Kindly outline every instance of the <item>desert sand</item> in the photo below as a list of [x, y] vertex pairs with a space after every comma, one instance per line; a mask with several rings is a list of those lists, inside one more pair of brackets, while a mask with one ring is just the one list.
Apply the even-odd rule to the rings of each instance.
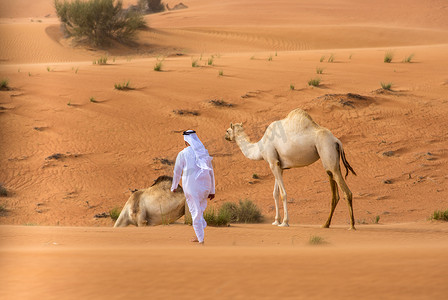
[[[4, 211], [0, 217], [1, 298], [10, 299], [49, 299], [150, 297], [161, 298], [241, 298], [348, 299], [433, 299], [447, 294], [448, 224], [427, 220], [435, 210], [448, 210], [448, 59], [448, 4], [441, 0], [358, 1], [354, 0], [316, 1], [234, 1], [200, 0], [182, 1], [189, 8], [144, 16], [150, 28], [139, 32], [136, 46], [115, 45], [104, 50], [74, 44], [63, 36], [51, 0], [13, 1], [0, 0], [0, 79], [7, 79], [12, 90], [0, 92], [0, 182], [9, 195], [0, 199]], [[193, 228], [180, 223], [160, 227], [112, 229], [113, 220], [94, 216], [124, 205], [132, 189], [148, 187], [160, 175], [171, 175], [173, 166], [162, 162], [173, 161], [183, 146], [182, 130], [195, 129], [213, 157], [218, 195], [209, 205], [216, 208], [226, 201], [251, 200], [264, 212], [265, 224], [206, 229], [206, 245], [201, 248], [189, 243]], [[330, 229], [320, 229], [329, 213], [331, 193], [328, 179], [319, 161], [305, 168], [284, 171], [291, 228], [271, 227], [275, 212], [272, 194], [274, 179], [266, 162], [247, 160], [236, 145], [223, 139], [230, 122], [242, 122], [253, 142], [259, 140], [270, 122], [283, 118], [297, 106], [307, 111], [317, 123], [329, 129], [342, 141], [348, 160], [359, 176], [348, 175], [347, 182], [352, 191], [358, 231], [347, 231], [349, 218], [346, 202], [341, 198]], [[321, 236], [326, 243], [317, 247], [308, 244], [310, 236]], [[117, 91], [113, 85], [130, 81], [131, 91]], [[222, 99], [232, 107], [215, 107], [209, 101]], [[94, 60], [108, 56], [108, 65], [93, 65]], [[309, 79], [321, 78], [320, 87], [309, 87]], [[387, 51], [395, 55], [391, 63], [382, 62]], [[381, 82], [393, 84], [392, 91], [381, 90]], [[152, 67], [163, 59], [162, 72], [155, 72]], [[204, 283], [193, 289], [190, 278]], [[411, 64], [402, 61], [413, 54]], [[179, 115], [178, 110], [196, 113]], [[179, 2], [165, 1], [172, 6]], [[124, 5], [137, 3], [129, 0]]]

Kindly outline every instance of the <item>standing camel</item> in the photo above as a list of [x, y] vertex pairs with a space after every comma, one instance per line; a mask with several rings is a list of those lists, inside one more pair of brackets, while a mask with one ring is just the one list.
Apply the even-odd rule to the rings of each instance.
[[[275, 222], [271, 225], [288, 226], [287, 196], [283, 180], [283, 170], [310, 165], [320, 158], [329, 177], [332, 195], [330, 215], [323, 227], [328, 229], [336, 206], [339, 200], [338, 186], [342, 191], [348, 203], [350, 220], [350, 229], [355, 229], [352, 202], [352, 194], [341, 173], [339, 160], [341, 158], [346, 170], [347, 177], [349, 169], [355, 176], [356, 174], [346, 159], [341, 142], [327, 129], [314, 122], [308, 113], [300, 109], [295, 109], [284, 119], [271, 123], [260, 141], [256, 143], [251, 143], [241, 123], [237, 124], [231, 124], [225, 135], [226, 140], [235, 141], [245, 156], [252, 160], [264, 160], [269, 163], [270, 168], [275, 178], [274, 192], [273, 193], [276, 209]], [[279, 224], [279, 194], [283, 201], [284, 215], [283, 222]]]

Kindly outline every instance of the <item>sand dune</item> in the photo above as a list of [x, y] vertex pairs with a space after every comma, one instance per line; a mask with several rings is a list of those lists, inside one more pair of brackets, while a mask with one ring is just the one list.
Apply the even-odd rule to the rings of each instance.
[[[75, 44], [64, 38], [50, 0], [32, 1], [0, 1], [0, 79], [8, 79], [10, 90], [0, 92], [0, 182], [9, 195], [1, 198], [0, 230], [2, 270], [2, 296], [13, 299], [65, 297], [68, 289], [76, 297], [122, 297], [122, 293], [143, 296], [149, 292], [147, 281], [154, 281], [156, 296], [161, 296], [171, 281], [162, 281], [171, 275], [181, 287], [170, 296], [189, 298], [184, 276], [194, 274], [205, 280], [204, 299], [212, 287], [215, 298], [248, 296], [272, 298], [267, 291], [279, 290], [277, 296], [310, 299], [317, 298], [434, 298], [445, 295], [446, 270], [446, 225], [426, 221], [434, 211], [448, 209], [447, 131], [448, 123], [448, 22], [446, 1], [313, 1], [183, 1], [190, 8], [145, 16], [150, 28], [140, 31], [135, 46], [117, 45], [101, 50]], [[213, 157], [218, 195], [209, 205], [216, 208], [226, 201], [253, 200], [262, 210], [266, 224], [207, 229], [207, 248], [197, 251], [184, 243], [192, 233], [192, 228], [178, 224], [166, 227], [113, 229], [111, 219], [93, 217], [124, 204], [132, 189], [148, 187], [158, 175], [171, 174], [173, 166], [161, 163], [161, 158], [173, 161], [184, 145], [179, 131], [195, 128]], [[236, 145], [223, 140], [230, 122], [243, 122], [250, 139], [259, 140], [268, 125], [298, 107], [307, 110], [317, 123], [330, 129], [343, 143], [347, 158], [359, 176], [349, 176], [347, 182], [354, 195], [354, 212], [359, 231], [348, 234], [348, 209], [342, 198], [336, 210], [331, 231], [318, 228], [327, 218], [330, 207], [330, 185], [320, 162], [304, 168], [285, 171], [291, 228], [285, 230], [267, 225], [274, 220], [273, 177], [266, 162], [246, 160]], [[318, 251], [305, 245], [309, 235], [321, 235], [331, 243]], [[145, 267], [157, 270], [160, 277], [141, 269], [139, 257], [146, 258]], [[19, 289], [25, 280], [32, 283], [34, 295]], [[134, 90], [118, 91], [113, 85], [128, 82]], [[209, 102], [217, 99], [233, 104], [229, 107], [216, 107]], [[91, 61], [107, 55], [108, 65], [94, 65]], [[80, 278], [80, 269], [69, 265], [70, 260], [89, 270]], [[118, 282], [117, 269], [124, 264], [125, 280]], [[175, 264], [161, 265], [175, 253], [180, 253]], [[394, 53], [392, 64], [382, 62], [387, 51]], [[309, 87], [309, 79], [321, 78], [320, 87]], [[163, 58], [162, 72], [155, 72], [152, 67]], [[393, 83], [392, 91], [382, 90], [380, 83]], [[201, 255], [201, 265], [189, 264]], [[84, 292], [73, 290], [73, 286], [85, 286]], [[98, 287], [111, 282], [109, 290]], [[178, 115], [179, 110], [195, 113]], [[412, 63], [402, 61], [412, 55]], [[223, 277], [213, 277], [217, 269]], [[129, 6], [137, 1], [124, 1]]]

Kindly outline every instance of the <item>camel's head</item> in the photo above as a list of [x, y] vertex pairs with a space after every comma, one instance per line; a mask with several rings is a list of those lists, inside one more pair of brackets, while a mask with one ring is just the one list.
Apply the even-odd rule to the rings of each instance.
[[225, 135], [225, 139], [229, 141], [234, 141], [237, 133], [243, 130], [243, 126], [242, 123], [237, 123], [235, 124], [231, 123], [230, 126], [230, 128], [228, 128]]

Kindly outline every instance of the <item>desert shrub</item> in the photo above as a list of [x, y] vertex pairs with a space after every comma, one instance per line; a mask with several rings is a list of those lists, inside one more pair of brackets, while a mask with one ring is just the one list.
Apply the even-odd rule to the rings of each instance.
[[320, 84], [321, 79], [319, 78], [313, 78], [315, 79], [311, 79], [308, 81], [308, 85], [311, 86], [318, 87]]
[[387, 90], [391, 90], [391, 89], [393, 85], [391, 82], [385, 83], [387, 82], [382, 82], [380, 83], [382, 88], [382, 89]]
[[238, 219], [237, 222], [242, 223], [261, 223], [263, 219], [263, 217], [259, 208], [251, 201], [247, 199], [243, 201], [239, 199], [239, 204], [237, 212]]
[[220, 209], [217, 213], [216, 213], [214, 208], [209, 208], [205, 210], [204, 214], [204, 218], [208, 225], [217, 227], [222, 226], [227, 226], [230, 222], [230, 217], [227, 213], [226, 211]]
[[106, 56], [104, 57], [100, 57], [100, 58], [93, 61], [93, 64], [104, 65], [106, 65], [108, 60], [108, 57]]
[[322, 237], [318, 236], [310, 236], [309, 243], [309, 244], [314, 245], [321, 245], [326, 243]]
[[294, 90], [295, 88], [294, 84], [291, 83], [290, 86], [290, 90]]
[[78, 39], [86, 38], [92, 45], [97, 46], [105, 45], [110, 40], [116, 40], [120, 42], [127, 42], [132, 41], [135, 37], [136, 30], [144, 26], [145, 22], [141, 13], [130, 10], [122, 10], [122, 0], [89, 0], [85, 1], [77, 0], [72, 1], [64, 0], [53, 0], [57, 15], [65, 27], [66, 34], [74, 37]]
[[165, 10], [165, 6], [163, 4], [161, 0], [139, 0], [138, 2], [138, 6], [143, 10], [149, 13], [155, 13], [160, 12]]
[[328, 57], [328, 62], [333, 63], [334, 61], [334, 57], [335, 59], [334, 54], [331, 54], [329, 58]]
[[238, 220], [238, 206], [234, 203], [230, 202], [226, 202], [220, 207], [220, 211], [223, 211], [223, 214], [225, 214], [229, 216], [229, 222], [232, 223], [236, 223]]
[[116, 207], [112, 208], [109, 212], [110, 218], [114, 221], [116, 221], [118, 218], [121, 212], [121, 209], [119, 207]]
[[404, 63], [411, 63], [414, 56], [414, 54], [410, 54], [410, 55], [405, 57], [403, 60]]
[[135, 89], [130, 86], [130, 81], [129, 81], [122, 83], [114, 84], [114, 88], [118, 90], [131, 90]]
[[163, 61], [157, 61], [156, 65], [155, 63], [153, 70], [154, 68], [154, 71], [161, 71], [162, 69], [162, 67]]
[[392, 51], [387, 51], [385, 54], [384, 58], [384, 62], [387, 63], [391, 63], [393, 59], [394, 55]]
[[431, 219], [436, 220], [448, 221], [448, 209], [444, 211], [434, 211], [433, 216], [432, 214]]
[[316, 73], [319, 74], [323, 74], [323, 68], [321, 68], [317, 67], [316, 69]]
[[325, 56], [321, 56], [320, 61], [321, 62], [323, 62], [325, 60]]
[[10, 90], [8, 79], [1, 79], [0, 82], [0, 90]]
[[4, 188], [2, 184], [0, 184], [0, 197], [4, 197], [8, 196], [8, 193], [5, 187]]

